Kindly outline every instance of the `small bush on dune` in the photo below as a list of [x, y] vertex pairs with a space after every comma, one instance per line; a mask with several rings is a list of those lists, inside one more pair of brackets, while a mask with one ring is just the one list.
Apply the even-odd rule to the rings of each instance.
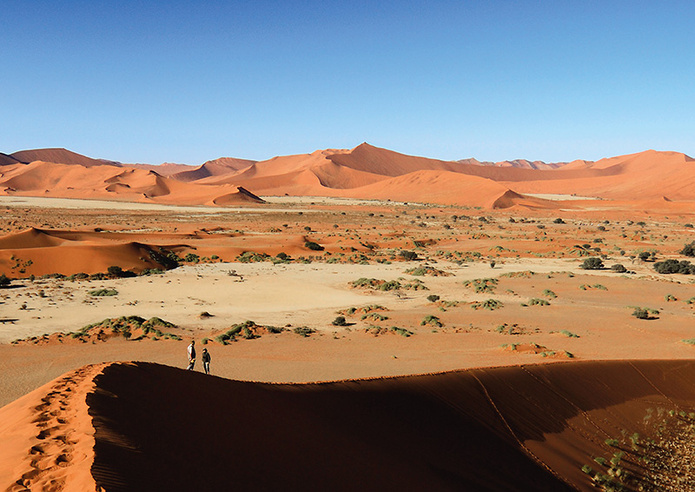
[[2, 274], [0, 274], [0, 287], [5, 287], [10, 285], [11, 281], [4, 273]]
[[[691, 257], [695, 257], [695, 241], [685, 245], [684, 247], [680, 252], [680, 254]], [[692, 224], [689, 225], [692, 227]]]
[[343, 316], [338, 316], [332, 321], [332, 325], [337, 326], [347, 326], [348, 323], [347, 322], [345, 317]]
[[323, 251], [325, 248], [319, 244], [315, 242], [311, 241], [306, 241], [304, 245], [307, 248], [313, 251]]
[[438, 327], [442, 327], [443, 325], [439, 318], [437, 316], [429, 315], [424, 317], [420, 324], [423, 326], [428, 325]]
[[615, 264], [611, 266], [611, 271], [617, 273], [624, 273], [628, 271], [626, 267], [625, 267], [621, 264]]
[[418, 259], [418, 255], [414, 251], [403, 250], [399, 252], [399, 256], [405, 260], [408, 261], [413, 261]]

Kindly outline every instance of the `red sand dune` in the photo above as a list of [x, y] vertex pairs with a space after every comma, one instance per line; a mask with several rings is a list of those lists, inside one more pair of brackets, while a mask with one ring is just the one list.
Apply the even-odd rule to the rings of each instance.
[[[678, 210], [684, 208], [679, 202], [695, 201], [695, 160], [681, 153], [649, 151], [592, 162], [574, 161], [556, 169], [541, 163], [521, 160], [483, 165], [472, 159], [456, 162], [405, 155], [364, 143], [351, 150], [319, 150], [309, 154], [282, 156], [259, 162], [228, 158], [209, 161], [197, 168], [163, 175], [152, 166], [117, 167], [61, 149], [44, 149], [20, 152], [3, 158], [7, 163], [0, 173], [0, 193], [22, 195], [142, 201], [186, 205], [228, 205], [240, 203], [236, 188], [240, 186], [256, 195], [338, 196], [356, 198], [373, 198], [499, 208], [512, 206], [530, 208], [553, 208], [559, 205], [536, 200], [523, 194], [570, 194], [588, 195], [620, 202], [622, 206], [633, 206], [637, 203], [647, 201], [644, 206]], [[30, 164], [12, 164], [12, 157], [33, 160]], [[591, 206], [574, 202], [571, 207]]]
[[256, 161], [234, 158], [225, 157], [209, 161], [193, 169], [183, 170], [172, 175], [173, 178], [181, 181], [188, 182], [203, 179], [212, 176], [217, 176], [237, 172], [245, 169], [254, 164]]
[[[62, 480], [67, 490], [94, 490], [98, 485], [109, 491], [150, 490], [227, 490], [230, 486], [242, 490], [457, 490], [534, 491], [594, 490], [590, 477], [580, 470], [597, 456], [610, 456], [616, 450], [604, 441], [637, 431], [645, 438], [655, 437], [656, 422], [646, 423], [645, 415], [657, 415], [656, 409], [691, 411], [695, 403], [695, 362], [681, 361], [627, 361], [559, 363], [515, 367], [476, 369], [441, 374], [315, 384], [268, 384], [234, 381], [150, 363], [113, 364], [106, 367], [87, 367], [69, 374], [0, 409], [0, 487], [16, 490]], [[91, 460], [91, 478], [84, 472]]]
[[21, 269], [25, 271], [16, 273], [23, 276], [59, 273], [67, 275], [81, 272], [89, 274], [106, 272], [109, 266], [118, 265], [123, 268], [139, 272], [147, 268], [165, 269], [163, 265], [156, 260], [156, 247], [129, 240], [125, 237], [114, 240], [106, 236], [102, 237], [97, 233], [71, 233], [67, 231], [50, 231], [31, 228], [25, 231], [0, 237], [0, 272], [5, 272], [9, 275]]
[[7, 166], [17, 164], [21, 164], [21, 162], [15, 158], [10, 155], [4, 154], [5, 153], [0, 153], [0, 166]]
[[118, 162], [90, 158], [63, 148], [49, 148], [45, 149], [36, 149], [20, 151], [11, 154], [12, 157], [23, 163], [30, 163], [36, 161], [41, 161], [64, 164], [77, 165], [88, 167], [99, 166], [103, 165], [120, 166]]

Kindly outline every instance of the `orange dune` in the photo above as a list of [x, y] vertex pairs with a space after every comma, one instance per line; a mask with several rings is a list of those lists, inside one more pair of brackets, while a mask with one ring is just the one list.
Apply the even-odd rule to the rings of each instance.
[[[690, 411], [695, 404], [691, 381], [695, 376], [694, 361], [653, 361], [570, 362], [468, 370], [440, 374], [313, 384], [273, 384], [235, 381], [145, 362], [88, 366], [65, 376], [0, 409], [0, 487], [19, 490], [19, 484], [32, 489], [56, 479], [68, 490], [225, 490], [231, 482], [241, 490], [344, 490], [365, 489], [535, 491], [595, 490], [589, 474], [582, 472], [583, 464], [601, 470], [594, 457], [614, 455], [610, 440], [637, 433], [642, 440], [655, 439], [672, 411]], [[627, 455], [620, 465], [635, 475], [644, 471], [641, 464]]]
[[238, 187], [236, 192], [229, 193], [215, 198], [211, 201], [211, 204], [225, 206], [236, 204], [251, 203], [265, 203], [264, 200], [242, 187]]
[[90, 158], [63, 148], [48, 148], [46, 149], [34, 149], [15, 152], [10, 156], [23, 163], [30, 163], [36, 161], [40, 161], [89, 167], [105, 165], [120, 166], [120, 164], [116, 162]]
[[106, 272], [109, 266], [118, 265], [123, 268], [139, 272], [147, 268], [165, 269], [163, 265], [155, 259], [157, 255], [154, 247], [137, 242], [125, 240], [117, 241], [105, 238], [98, 238], [97, 234], [90, 235], [75, 233], [70, 238], [70, 234], [62, 234], [58, 231], [48, 231], [31, 228], [22, 232], [0, 237], [0, 272], [10, 273], [16, 271], [23, 277], [34, 275], [38, 276], [47, 274], [58, 273], [68, 275], [81, 272], [89, 274]]
[[177, 180], [186, 182], [195, 181], [209, 177], [223, 175], [243, 170], [253, 165], [256, 161], [225, 157], [209, 161], [191, 170], [186, 170], [173, 174], [172, 177]]

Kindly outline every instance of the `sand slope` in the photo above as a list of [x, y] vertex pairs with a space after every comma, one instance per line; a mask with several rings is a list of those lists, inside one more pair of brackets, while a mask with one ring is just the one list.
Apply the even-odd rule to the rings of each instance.
[[[93, 444], [92, 480], [107, 490], [223, 490], [232, 481], [241, 490], [359, 489], [516, 490], [593, 490], [589, 477], [580, 470], [595, 457], [613, 452], [604, 440], [621, 435], [621, 429], [649, 436], [643, 417], [652, 409], [689, 410], [695, 405], [695, 363], [684, 361], [615, 361], [611, 362], [581, 362], [470, 370], [441, 374], [319, 384], [279, 385], [233, 381], [150, 363], [120, 364], [83, 368], [33, 392], [0, 410], [3, 487], [22, 480], [65, 480], [66, 491], [90, 484], [83, 472], [64, 474], [66, 466], [85, 466]], [[69, 432], [68, 447], [60, 432]], [[94, 431], [89, 431], [88, 411]], [[64, 456], [55, 467], [56, 455]]]
[[46, 149], [34, 149], [15, 152], [10, 156], [23, 163], [30, 163], [34, 161], [41, 161], [64, 164], [77, 165], [85, 167], [89, 167], [105, 165], [120, 166], [117, 162], [90, 158], [63, 148], [48, 148]]

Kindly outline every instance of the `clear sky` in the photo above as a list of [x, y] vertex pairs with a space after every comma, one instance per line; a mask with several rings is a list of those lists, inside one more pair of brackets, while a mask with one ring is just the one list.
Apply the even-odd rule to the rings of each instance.
[[551, 161], [600, 158], [651, 149], [680, 151], [695, 156], [695, 2], [586, 0], [376, 1], [253, 1], [3, 0], [0, 46], [0, 151], [7, 153], [29, 148], [64, 147], [83, 154], [127, 162], [177, 162], [196, 164], [222, 156], [261, 159], [328, 148], [351, 148], [364, 141], [404, 153], [444, 159], [475, 157], [483, 161], [523, 158]]

